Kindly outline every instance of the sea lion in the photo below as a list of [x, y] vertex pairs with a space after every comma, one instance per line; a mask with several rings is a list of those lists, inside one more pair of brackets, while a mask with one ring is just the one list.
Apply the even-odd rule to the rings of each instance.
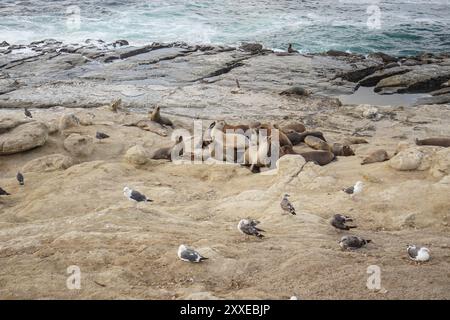
[[441, 138], [429, 138], [421, 140], [416, 138], [415, 141], [416, 145], [428, 145], [446, 147], [450, 147], [450, 138], [447, 138], [443, 137]]
[[256, 132], [259, 132], [259, 130], [266, 130], [267, 137], [272, 135], [272, 131], [273, 129], [278, 130], [279, 142], [280, 147], [283, 146], [287, 145], [291, 145], [292, 147], [292, 143], [291, 141], [285, 133], [281, 130], [277, 124], [272, 125], [270, 124], [261, 124], [256, 130]]
[[[155, 160], [160, 159], [172, 160], [172, 151], [176, 145], [183, 142], [183, 138], [181, 135], [171, 147], [167, 147], [161, 148], [156, 150], [150, 158]], [[180, 149], [179, 154], [179, 156], [182, 156], [182, 149]]]
[[280, 95], [285, 95], [292, 96], [290, 95], [297, 96], [301, 96], [305, 97], [310, 95], [310, 92], [304, 88], [303, 87], [295, 86], [281, 92]]
[[[245, 150], [249, 143], [248, 138], [245, 136], [243, 131], [238, 131], [235, 133], [226, 133], [224, 130], [225, 125], [226, 125], [224, 121], [213, 122], [210, 126], [210, 134], [212, 141], [219, 143], [225, 147], [223, 148], [235, 148]], [[241, 133], [238, 132], [243, 132]]]
[[368, 142], [368, 141], [362, 138], [356, 137], [348, 137], [344, 140], [343, 144], [367, 144]]
[[281, 127], [281, 131], [282, 131], [286, 134], [287, 134], [293, 131], [299, 133], [305, 132], [306, 130], [305, 126], [302, 123], [298, 122], [291, 122]]
[[382, 149], [380, 149], [373, 152], [372, 152], [362, 160], [361, 165], [369, 164], [371, 163], [382, 162], [390, 159], [386, 151]]
[[336, 156], [352, 156], [356, 154], [354, 152], [349, 145], [337, 143], [333, 143], [332, 147], [331, 145], [331, 150], [334, 154]]
[[164, 126], [159, 123], [149, 120], [140, 120], [134, 124], [126, 126], [135, 126], [143, 130], [155, 133], [161, 136], [167, 136], [168, 134], [167, 130]]
[[293, 131], [286, 133], [286, 134], [288, 138], [294, 146], [299, 144], [304, 141], [304, 137], [299, 133], [294, 131]]
[[321, 139], [311, 135], [309, 135], [305, 137], [304, 142], [310, 147], [316, 150], [320, 150], [331, 151], [331, 149], [327, 142], [326, 142]]
[[299, 153], [295, 152], [292, 146], [287, 146], [289, 145], [280, 147], [279, 155], [279, 159], [280, 158], [285, 155], [290, 154], [297, 154]]
[[312, 162], [321, 166], [325, 165], [331, 162], [335, 159], [335, 155], [332, 152], [328, 151], [311, 151], [307, 152], [301, 152], [297, 154], [301, 155], [306, 161], [307, 162]]
[[308, 136], [313, 136], [318, 138], [326, 142], [326, 140], [322, 133], [317, 131], [318, 132], [305, 132], [301, 133], [295, 132], [291, 132], [287, 134], [288, 139], [291, 141], [292, 145], [297, 145], [302, 142], [304, 142], [305, 138]]
[[[259, 168], [263, 167], [267, 167], [271, 165], [272, 150], [272, 140], [270, 135], [265, 139], [259, 141], [259, 145], [254, 145], [254, 141], [250, 139], [250, 144], [249, 148], [245, 151], [243, 165], [250, 166], [251, 172], [260, 172]], [[291, 145], [287, 145], [280, 147], [278, 143], [273, 143], [278, 149], [278, 159], [273, 160], [277, 160], [288, 152], [294, 152]]]
[[160, 107], [158, 106], [156, 106], [152, 113], [150, 115], [150, 119], [155, 122], [162, 124], [162, 125], [173, 126], [173, 124], [171, 120], [167, 118], [160, 115]]
[[[229, 147], [225, 145], [217, 144], [213, 142], [207, 146], [208, 153], [206, 157], [207, 158], [212, 158], [220, 161], [224, 161], [229, 163], [233, 163], [242, 162], [242, 160], [238, 158], [239, 154], [238, 153], [238, 149], [233, 147]], [[243, 157], [245, 153], [241, 153], [239, 157]], [[244, 150], [246, 149], [242, 149], [241, 152]], [[222, 148], [221, 150], [219, 149]]]
[[[256, 144], [255, 140], [250, 139], [249, 147], [245, 150], [244, 159], [244, 165], [252, 167], [252, 172], [254, 172], [257, 168], [266, 166], [266, 164], [260, 161], [269, 155], [271, 147], [271, 138], [269, 135], [266, 139], [262, 140], [257, 142], [260, 144]], [[256, 129], [252, 129], [252, 134], [256, 134]]]

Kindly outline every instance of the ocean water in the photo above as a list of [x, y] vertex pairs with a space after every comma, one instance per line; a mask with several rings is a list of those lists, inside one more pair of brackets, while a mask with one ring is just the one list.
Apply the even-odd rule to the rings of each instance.
[[366, 54], [377, 50], [397, 55], [415, 54], [422, 51], [433, 52], [450, 51], [450, 0], [409, 1], [401, 0], [198, 0], [81, 0], [77, 1], [61, 0], [0, 0], [0, 40], [16, 44], [25, 44], [33, 41], [51, 38], [69, 43], [83, 41], [87, 39], [101, 39], [105, 41], [125, 39], [134, 44], [180, 41], [191, 43], [208, 43], [234, 45], [244, 41], [259, 42], [271, 49], [286, 49], [287, 43], [292, 43], [296, 49], [302, 52], [320, 52], [333, 49]]

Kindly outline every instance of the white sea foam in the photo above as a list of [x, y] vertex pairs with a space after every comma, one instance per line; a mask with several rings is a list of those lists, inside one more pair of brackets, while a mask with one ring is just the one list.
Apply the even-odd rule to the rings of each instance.
[[[450, 51], [450, 22], [448, 18], [450, 0], [435, 0], [426, 2], [406, 0], [363, 1], [345, 0], [338, 1], [332, 0], [280, 1], [262, 0], [198, 0], [194, 1], [180, 0], [151, 1], [125, 0], [106, 1], [96, 0], [81, 0], [76, 3], [80, 10], [68, 10], [67, 1], [55, 1], [39, 0], [31, 2], [9, 0], [0, 4], [0, 40], [16, 44], [23, 44], [47, 38], [53, 38], [68, 43], [78, 43], [88, 39], [101, 39], [108, 43], [123, 38], [136, 45], [158, 42], [182, 41], [195, 44], [203, 43], [228, 44], [256, 41], [267, 47], [285, 50], [288, 43], [292, 43], [296, 49], [302, 52], [314, 52], [332, 49], [363, 53], [382, 51], [395, 54], [406, 54], [421, 51]], [[380, 29], [370, 29], [367, 25], [369, 15], [367, 11], [368, 5], [380, 5], [381, 14]]]

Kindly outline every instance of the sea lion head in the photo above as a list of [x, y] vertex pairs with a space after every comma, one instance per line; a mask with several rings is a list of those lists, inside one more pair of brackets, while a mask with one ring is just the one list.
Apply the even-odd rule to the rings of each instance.
[[219, 120], [218, 122], [217, 120], [215, 127], [220, 130], [223, 130], [224, 126], [225, 128], [226, 122], [223, 120]]
[[295, 151], [294, 151], [292, 146], [290, 145], [285, 145], [280, 147], [280, 158], [282, 155], [291, 154], [295, 154]]

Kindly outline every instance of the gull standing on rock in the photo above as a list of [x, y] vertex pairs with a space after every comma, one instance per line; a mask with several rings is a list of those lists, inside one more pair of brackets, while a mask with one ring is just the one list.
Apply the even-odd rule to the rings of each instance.
[[344, 250], [351, 249], [351, 250], [360, 248], [367, 244], [371, 242], [371, 240], [367, 240], [357, 236], [343, 236], [340, 241], [339, 243], [340, 247]]
[[31, 113], [25, 106], [24, 111], [24, 113], [26, 117], [31, 118], [33, 118]]
[[330, 224], [337, 229], [342, 230], [348, 230], [352, 228], [357, 228], [357, 226], [349, 226], [345, 224], [348, 222], [353, 222], [353, 219], [347, 216], [340, 214], [335, 214], [332, 219], [331, 218]]
[[355, 185], [347, 188], [342, 189], [345, 193], [350, 194], [352, 199], [358, 194], [360, 194], [363, 190], [363, 182], [359, 181], [357, 181]]
[[141, 202], [152, 202], [154, 201], [150, 199], [146, 197], [146, 196], [135, 190], [133, 190], [128, 187], [124, 187], [123, 192], [126, 197], [131, 201], [135, 201], [136, 203]]
[[196, 251], [182, 244], [182, 245], [179, 246], [178, 251], [178, 256], [182, 261], [198, 263], [208, 259], [209, 258], [204, 257]]
[[259, 238], [263, 238], [265, 236], [260, 232], [265, 232], [265, 231], [256, 227], [260, 222], [256, 220], [250, 219], [242, 219], [238, 224], [237, 228], [242, 234], [251, 236], [255, 236]]
[[10, 195], [10, 194], [0, 187], [0, 196], [3, 195]]
[[24, 177], [22, 173], [18, 172], [16, 177], [18, 182], [19, 182], [19, 184], [23, 186], [24, 184]]
[[101, 143], [101, 140], [109, 138], [110, 136], [102, 132], [97, 131], [96, 134], [96, 139], [98, 139]]
[[430, 258], [430, 251], [428, 248], [424, 247], [418, 247], [414, 245], [408, 245], [407, 248], [407, 252], [410, 259], [415, 261], [418, 262], [425, 262], [429, 260]]
[[296, 215], [295, 209], [288, 199], [290, 196], [289, 194], [284, 194], [284, 195], [280, 204], [281, 208], [286, 212], [288, 212], [293, 215]]

